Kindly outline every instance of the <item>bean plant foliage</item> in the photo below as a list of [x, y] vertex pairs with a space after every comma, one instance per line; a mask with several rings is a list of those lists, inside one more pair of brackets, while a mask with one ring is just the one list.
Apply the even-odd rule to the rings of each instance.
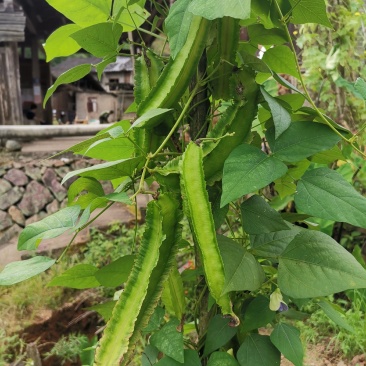
[[[143, 238], [133, 253], [101, 268], [91, 265], [77, 265], [52, 280], [51, 284], [79, 288], [124, 286], [119, 299], [95, 306], [107, 323], [96, 348], [95, 365], [127, 365], [135, 358], [141, 339], [147, 339], [141, 360], [142, 365], [274, 366], [280, 364], [281, 354], [297, 366], [303, 365], [303, 349], [298, 330], [291, 324], [291, 318], [302, 318], [297, 306], [312, 297], [322, 307], [331, 307], [325, 296], [349, 289], [366, 288], [366, 271], [359, 262], [330, 236], [320, 231], [314, 223], [315, 218], [347, 223], [366, 229], [366, 199], [355, 190], [337, 170], [338, 162], [344, 164], [351, 148], [364, 158], [356, 136], [336, 123], [314, 104], [305, 86], [289, 28], [290, 24], [316, 23], [331, 28], [324, 0], [230, 0], [224, 1], [176, 0], [170, 8], [163, 2], [137, 0], [47, 0], [50, 5], [70, 19], [72, 23], [59, 28], [44, 42], [48, 60], [70, 55], [82, 49], [102, 59], [100, 63], [79, 65], [60, 75], [45, 97], [45, 103], [59, 85], [80, 79], [95, 68], [99, 74], [127, 48], [124, 33], [133, 31], [153, 34], [169, 43], [170, 55], [148, 48], [142, 40], [134, 57], [135, 103], [131, 108], [138, 115], [134, 121], [122, 120], [106, 128], [95, 136], [68, 149], [74, 153], [101, 159], [106, 162], [70, 173], [63, 180], [78, 176], [68, 191], [69, 205], [58, 212], [26, 227], [19, 236], [19, 250], [36, 250], [42, 239], [55, 237], [67, 231], [77, 233], [93, 220], [92, 212], [99, 207], [106, 211], [115, 201], [134, 206], [138, 194], [151, 195], [153, 199], [148, 203]], [[9, 264], [0, 275], [0, 285], [11, 285], [45, 271], [56, 262], [51, 258], [36, 256], [29, 260]], [[195, 268], [182, 271], [177, 258], [195, 258]], [[288, 90], [287, 94], [279, 96], [269, 88], [269, 80]], [[105, 195], [100, 180], [111, 180], [115, 193]], [[184, 221], [189, 223], [191, 242], [182, 239], [182, 225]], [[342, 326], [347, 323], [334, 308], [331, 317]], [[274, 328], [270, 336], [261, 334], [258, 329], [269, 324]], [[158, 181], [158, 191], [147, 190], [146, 182]], [[156, 8], [158, 16], [150, 23], [148, 9]], [[259, 46], [265, 46], [264, 57], [258, 58]], [[360, 79], [355, 84], [365, 92], [364, 82]], [[241, 29], [249, 36], [246, 40], [240, 38]], [[297, 81], [291, 85], [287, 74]]]

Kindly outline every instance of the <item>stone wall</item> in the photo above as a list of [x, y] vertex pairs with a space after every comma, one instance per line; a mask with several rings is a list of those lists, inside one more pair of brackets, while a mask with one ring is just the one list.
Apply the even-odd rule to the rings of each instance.
[[[32, 156], [5, 157], [1, 156], [0, 161], [0, 245], [7, 243], [10, 239], [19, 234], [23, 227], [32, 223], [38, 221], [46, 216], [55, 212], [67, 205], [67, 189], [76, 178], [68, 180], [64, 185], [61, 185], [62, 178], [70, 171], [81, 169], [101, 162], [94, 159], [84, 159], [76, 157], [72, 155], [64, 155], [55, 159], [43, 159]], [[106, 182], [102, 184], [106, 193], [112, 193], [112, 188], [110, 182]]]

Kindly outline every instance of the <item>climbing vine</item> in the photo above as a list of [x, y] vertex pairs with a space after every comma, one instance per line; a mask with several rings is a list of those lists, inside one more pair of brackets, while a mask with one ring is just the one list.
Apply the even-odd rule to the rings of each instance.
[[[69, 206], [25, 228], [19, 236], [18, 250], [36, 250], [42, 239], [55, 237], [67, 231], [74, 232], [74, 237], [95, 218], [90, 215], [99, 207], [104, 213], [115, 201], [135, 206], [138, 194], [149, 195], [152, 199], [147, 208], [144, 236], [135, 252], [103, 268], [74, 266], [49, 284], [82, 287], [109, 286], [111, 276], [115, 287], [117, 275], [124, 290], [117, 300], [96, 306], [106, 320], [106, 327], [96, 347], [95, 365], [128, 365], [135, 357], [142, 334], [151, 333], [142, 354], [142, 364], [175, 365], [280, 365], [281, 353], [297, 366], [303, 364], [303, 349], [298, 331], [287, 319], [299, 316], [299, 304], [311, 298], [323, 308], [329, 306], [326, 296], [349, 289], [366, 287], [366, 271], [358, 261], [331, 237], [317, 229], [314, 220], [325, 219], [366, 228], [366, 200], [337, 172], [337, 161], [345, 161], [342, 150], [352, 148], [361, 158], [365, 158], [356, 136], [332, 119], [324, 109], [320, 109], [307, 89], [296, 53], [291, 24], [313, 23], [331, 28], [324, 0], [224, 1], [178, 0], [170, 7], [165, 2], [137, 0], [80, 0], [73, 2], [47, 0], [50, 4], [73, 22], [56, 30], [44, 44], [48, 60], [77, 52], [80, 48], [102, 59], [100, 63], [78, 65], [61, 75], [46, 93], [44, 104], [59, 85], [80, 79], [95, 68], [100, 76], [106, 66], [131, 44], [126, 32], [136, 31], [139, 52], [134, 57], [135, 71], [135, 103], [129, 110], [136, 113], [136, 119], [118, 121], [95, 136], [66, 150], [100, 159], [106, 162], [68, 173], [62, 181], [77, 177], [68, 190]], [[28, 260], [9, 264], [0, 275], [0, 285], [10, 285], [29, 278], [50, 268], [56, 260], [48, 257], [36, 256]], [[163, 31], [170, 48], [170, 57], [154, 51], [143, 42], [142, 32], [164, 39]], [[358, 79], [349, 84], [362, 96], [366, 95], [365, 81]], [[113, 194], [104, 194], [101, 180], [111, 180], [115, 190]], [[270, 324], [274, 328], [270, 336], [259, 334], [257, 329]], [[178, 265], [182, 258], [194, 259], [194, 268]], [[160, 17], [150, 21], [148, 10], [155, 7]], [[277, 96], [273, 83], [286, 89], [288, 93]], [[186, 222], [191, 233], [182, 239], [182, 226]], [[159, 189], [145, 188], [150, 181], [158, 182]], [[290, 83], [286, 75], [297, 79], [297, 87]], [[187, 292], [194, 307], [187, 307]], [[265, 50], [262, 58], [258, 57], [263, 45]]]

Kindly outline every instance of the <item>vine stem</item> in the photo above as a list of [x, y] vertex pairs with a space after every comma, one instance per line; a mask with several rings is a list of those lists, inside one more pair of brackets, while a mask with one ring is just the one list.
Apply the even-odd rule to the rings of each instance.
[[80, 232], [81, 231], [88, 226], [93, 222], [99, 217], [115, 203], [113, 202], [111, 202], [101, 211], [93, 218], [76, 230], [76, 231], [72, 238], [67, 245], [63, 251], [60, 256], [56, 261], [56, 263], [59, 263], [63, 258], [66, 253], [72, 244], [76, 237]]
[[293, 41], [286, 22], [286, 18], [283, 14], [277, 0], [275, 0], [276, 7], [278, 12], [281, 17], [280, 21], [281, 21], [284, 27], [289, 44], [293, 54], [297, 70], [299, 75], [299, 79], [307, 100], [311, 105], [314, 109], [323, 122], [329, 127], [343, 140], [352, 146], [352, 148], [360, 154], [366, 159], [366, 156], [361, 150], [354, 145], [352, 141], [348, 139], [339, 132], [327, 119], [324, 115], [319, 109], [314, 102], [308, 91], [301, 73], [301, 69], [297, 57], [296, 52]]

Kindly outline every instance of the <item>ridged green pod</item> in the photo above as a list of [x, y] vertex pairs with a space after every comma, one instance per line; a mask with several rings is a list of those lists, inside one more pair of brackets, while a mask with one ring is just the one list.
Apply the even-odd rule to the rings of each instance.
[[164, 65], [163, 63], [151, 50], [147, 49], [142, 52], [144, 53], [135, 60], [135, 84], [134, 91], [135, 101], [138, 106], [141, 102], [147, 98], [151, 90], [155, 85], [160, 75]]
[[200, 251], [207, 284], [210, 292], [212, 296], [221, 308], [223, 315], [231, 314], [233, 324], [239, 324], [239, 320], [233, 312], [229, 294], [222, 294], [225, 283], [225, 278], [224, 267], [217, 241], [215, 227], [205, 182], [203, 168], [203, 157], [202, 148], [191, 142], [188, 146], [183, 156], [181, 164], [181, 183], [186, 214], [189, 218]]
[[231, 99], [229, 83], [230, 85], [230, 78], [233, 72], [233, 64], [235, 64], [236, 52], [238, 47], [239, 35], [239, 19], [228, 17], [224, 17], [217, 20], [217, 48], [216, 61], [213, 67], [218, 67], [217, 71], [213, 76], [211, 83], [212, 94], [215, 99], [222, 99], [227, 100]]
[[99, 366], [116, 366], [120, 364], [129, 346], [129, 341], [135, 329], [135, 325], [141, 310], [149, 285], [151, 275], [159, 260], [159, 249], [164, 239], [163, 228], [163, 214], [161, 208], [156, 201], [152, 201], [147, 205], [146, 227], [138, 254], [125, 288], [113, 310], [112, 316], [108, 323], [98, 346], [94, 365]]
[[226, 133], [235, 133], [232, 137], [225, 138], [219, 141], [216, 146], [204, 159], [204, 170], [207, 183], [211, 185], [216, 181], [221, 179], [224, 163], [227, 158], [230, 154], [239, 144], [243, 143], [245, 138], [247, 137], [251, 130], [252, 123], [256, 116], [258, 108], [256, 99], [258, 94], [254, 93], [249, 96], [247, 101], [243, 104], [241, 100], [228, 108], [212, 132], [210, 137], [218, 137]]
[[206, 40], [208, 33], [210, 22], [206, 19], [195, 15], [192, 20], [189, 32], [185, 43], [173, 61], [172, 58], [164, 69], [155, 86], [151, 91], [148, 97], [139, 105], [137, 113], [139, 117], [150, 109], [161, 108], [169, 108], [175, 105], [184, 93], [197, 66], [200, 58], [206, 45]]
[[175, 256], [178, 250], [178, 244], [182, 238], [182, 228], [180, 222], [182, 218], [181, 205], [179, 201], [171, 194], [164, 193], [160, 195], [157, 202], [163, 217], [163, 231], [165, 238], [159, 250], [159, 259], [157, 264], [151, 274], [149, 283], [145, 298], [135, 324], [135, 328], [130, 340], [130, 349], [122, 365], [127, 365], [129, 361], [129, 354], [133, 351], [133, 347], [140, 338], [141, 330], [148, 324], [149, 320], [155, 309], [160, 299], [164, 284], [168, 277], [171, 270], [176, 264]]

